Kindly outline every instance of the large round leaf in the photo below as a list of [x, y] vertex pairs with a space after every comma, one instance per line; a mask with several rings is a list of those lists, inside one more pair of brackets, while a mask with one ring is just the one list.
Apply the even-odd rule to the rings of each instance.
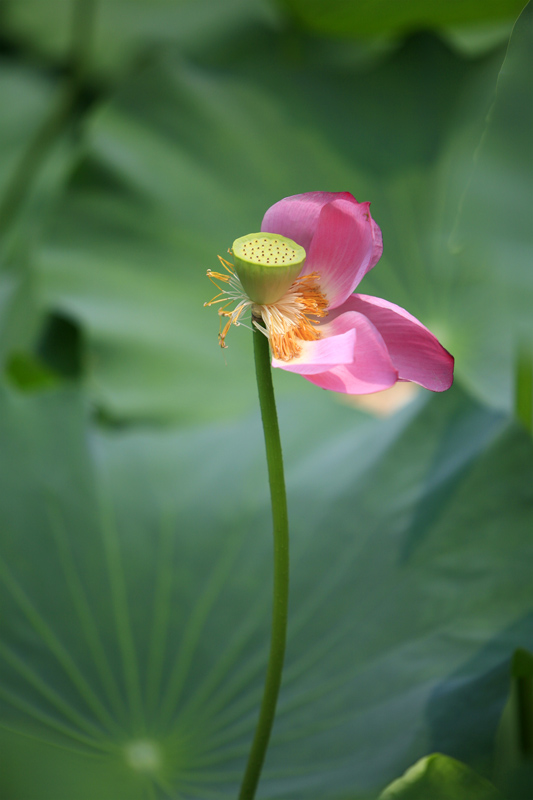
[[440, 28], [450, 25], [468, 25], [474, 23], [483, 23], [515, 17], [523, 7], [523, 0], [433, 0], [430, 4], [424, 0], [411, 0], [402, 4], [394, 0], [367, 0], [367, 2], [355, 2], [348, 0], [281, 0], [284, 6], [294, 14], [295, 19], [315, 30], [343, 36], [364, 36], [395, 33], [403, 33], [419, 29]]
[[395, 781], [380, 794], [379, 800], [438, 800], [503, 800], [502, 796], [493, 785], [462, 763], [441, 754], [434, 754], [421, 760], [414, 765], [400, 778]]
[[[0, 422], [2, 502], [0, 692], [5, 796], [26, 800], [134, 800], [138, 798], [233, 798], [253, 731], [267, 651], [271, 573], [271, 538], [262, 437], [257, 418], [187, 431], [103, 431], [89, 424], [85, 402], [73, 392], [24, 396], [2, 390]], [[288, 654], [277, 719], [258, 798], [370, 797], [422, 755], [438, 750], [485, 769], [507, 689], [509, 660], [516, 646], [525, 646], [533, 630], [533, 600], [530, 585], [533, 451], [528, 436], [456, 391], [415, 404], [384, 423], [370, 422], [344, 406], [332, 413], [323, 393], [315, 392], [308, 403], [282, 407], [292, 535], [292, 584]]]

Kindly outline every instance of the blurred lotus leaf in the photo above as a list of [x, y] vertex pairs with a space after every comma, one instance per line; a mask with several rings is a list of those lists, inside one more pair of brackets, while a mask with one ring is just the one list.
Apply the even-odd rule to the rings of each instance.
[[434, 754], [420, 760], [407, 771], [403, 777], [395, 781], [383, 791], [377, 800], [437, 800], [504, 800], [502, 796], [493, 785], [462, 763], [441, 754]]
[[[269, 614], [271, 533], [261, 429], [257, 418], [187, 430], [106, 430], [89, 423], [86, 400], [73, 389], [29, 395], [3, 389], [0, 416], [2, 502], [0, 567], [3, 616], [0, 655], [2, 741], [3, 795], [21, 800], [73, 800], [82, 800], [160, 797], [177, 792], [184, 798], [234, 798], [253, 727], [265, 663]], [[483, 771], [490, 763], [494, 734], [508, 690], [509, 662], [514, 648], [531, 641], [533, 618], [529, 582], [533, 447], [526, 434], [453, 389], [445, 395], [421, 398], [387, 421], [373, 421], [345, 406], [332, 415], [326, 395], [317, 391], [311, 401], [281, 405], [293, 538], [289, 650], [279, 710], [259, 798], [370, 797], [425, 753], [439, 749]], [[54, 792], [46, 796], [42, 774]]]

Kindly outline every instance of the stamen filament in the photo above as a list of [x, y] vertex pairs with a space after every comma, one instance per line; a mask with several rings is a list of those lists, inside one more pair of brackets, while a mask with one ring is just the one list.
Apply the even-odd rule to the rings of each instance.
[[[328, 302], [319, 287], [320, 278], [316, 272], [296, 279], [283, 297], [274, 303], [266, 304], [255, 304], [245, 293], [241, 283], [230, 262], [218, 256], [227, 273], [220, 273], [207, 269], [207, 276], [220, 292], [203, 306], [223, 303], [218, 312], [220, 317], [226, 317], [228, 322], [219, 330], [219, 343], [222, 348], [226, 348], [225, 339], [232, 325], [239, 326], [244, 312], [250, 309], [252, 313], [252, 326], [256, 328], [269, 339], [272, 353], [276, 359], [288, 362], [302, 353], [302, 342], [320, 339], [319, 320], [327, 314]], [[237, 305], [232, 310], [228, 307], [236, 301]], [[263, 324], [258, 323], [259, 318]]]

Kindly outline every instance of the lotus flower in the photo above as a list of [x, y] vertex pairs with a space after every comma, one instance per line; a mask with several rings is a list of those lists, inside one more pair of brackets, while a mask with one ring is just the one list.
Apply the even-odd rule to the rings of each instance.
[[[272, 247], [285, 254], [304, 247], [306, 258], [298, 276], [277, 300], [265, 302], [259, 297], [252, 297], [242, 289], [247, 279], [237, 266], [223, 260], [229, 275], [208, 272], [212, 278], [225, 281], [230, 287], [221, 289], [222, 302], [237, 301], [237, 306], [230, 311], [225, 303], [218, 313], [229, 319], [221, 334], [221, 345], [231, 324], [240, 324], [246, 309], [251, 308], [253, 324], [269, 338], [274, 366], [301, 375], [321, 388], [349, 394], [368, 394], [389, 388], [399, 381], [411, 381], [434, 391], [444, 391], [452, 385], [454, 359], [424, 325], [402, 308], [383, 299], [353, 293], [365, 274], [377, 264], [383, 249], [381, 231], [370, 215], [369, 202], [360, 203], [349, 193], [312, 192], [286, 198], [273, 205], [265, 214], [260, 233], [242, 239], [251, 240], [251, 246], [267, 248], [267, 255], [272, 256]], [[259, 279], [265, 280], [264, 267]], [[218, 295], [212, 302], [221, 302]]]

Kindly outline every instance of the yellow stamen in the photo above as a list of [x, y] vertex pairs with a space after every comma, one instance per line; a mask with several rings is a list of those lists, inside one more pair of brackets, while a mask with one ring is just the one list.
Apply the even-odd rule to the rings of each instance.
[[252, 314], [263, 319], [264, 328], [255, 322], [253, 323], [268, 336], [274, 357], [283, 361], [289, 361], [301, 354], [302, 350], [301, 342], [320, 339], [319, 319], [327, 315], [328, 302], [319, 287], [319, 276], [316, 272], [296, 279], [284, 297], [275, 303], [267, 305], [254, 305]]
[[[319, 319], [327, 315], [328, 302], [319, 287], [320, 277], [316, 272], [296, 279], [286, 294], [279, 300], [271, 304], [256, 304], [247, 297], [231, 263], [218, 256], [228, 274], [207, 270], [207, 275], [220, 292], [203, 306], [223, 303], [218, 310], [221, 321], [219, 341], [221, 347], [226, 349], [225, 339], [232, 325], [240, 326], [243, 314], [251, 308], [253, 325], [261, 331], [269, 340], [274, 358], [288, 362], [302, 353], [302, 342], [320, 339]], [[234, 302], [238, 303], [233, 309], [229, 308]], [[226, 287], [220, 286], [217, 282], [226, 283]], [[226, 318], [226, 322], [222, 328], [222, 318]]]
[[[236, 326], [240, 325], [239, 319], [247, 308], [252, 307], [252, 302], [245, 295], [239, 280], [233, 269], [233, 265], [218, 255], [220, 261], [226, 270], [228, 274], [215, 272], [209, 269], [207, 271], [207, 276], [220, 292], [209, 301], [204, 303], [204, 307], [209, 307], [216, 304], [225, 303], [218, 310], [220, 321], [220, 328], [218, 336], [220, 346], [226, 349], [225, 338], [232, 324]], [[228, 310], [228, 306], [238, 300], [236, 308]], [[229, 284], [228, 289], [218, 285], [217, 281], [221, 282], [224, 284]], [[222, 328], [222, 319], [225, 316], [228, 320]]]

